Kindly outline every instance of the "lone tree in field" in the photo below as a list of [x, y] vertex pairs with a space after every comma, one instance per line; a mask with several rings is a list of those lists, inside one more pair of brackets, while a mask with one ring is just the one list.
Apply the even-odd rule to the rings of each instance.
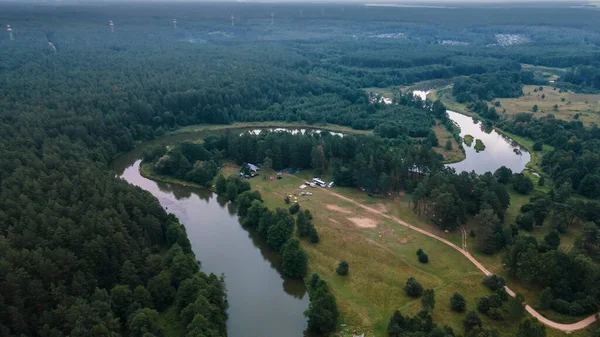
[[341, 261], [338, 266], [336, 270], [336, 272], [338, 275], [345, 276], [348, 274], [349, 270], [349, 264], [345, 261]]
[[454, 293], [450, 299], [450, 309], [451, 307], [453, 311], [460, 312], [464, 312], [467, 307], [467, 301], [464, 296], [458, 293]]
[[428, 263], [428, 257], [426, 253], [420, 248], [419, 248], [417, 252], [419, 262], [423, 263], [424, 264]]
[[407, 281], [404, 288], [406, 294], [411, 297], [419, 297], [421, 296], [423, 292], [423, 288], [421, 284], [413, 277], [410, 277]]

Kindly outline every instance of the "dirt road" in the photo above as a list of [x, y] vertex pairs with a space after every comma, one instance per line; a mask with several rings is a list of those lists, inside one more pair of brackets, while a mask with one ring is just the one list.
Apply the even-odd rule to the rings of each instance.
[[[461, 228], [463, 238], [462, 242], [464, 249], [445, 239], [420, 228], [413, 226], [398, 218], [384, 213], [376, 209], [360, 203], [352, 199], [326, 189], [323, 190], [336, 197], [360, 207], [370, 212], [393, 221], [406, 227], [444, 243], [453, 248], [462, 254], [474, 264], [479, 269], [486, 275], [492, 275], [488, 270], [466, 250], [467, 244], [467, 231]], [[526, 311], [536, 318], [542, 323], [549, 327], [568, 333], [585, 328], [594, 322], [596, 318], [594, 314], [578, 322], [571, 324], [563, 324], [552, 321], [544, 317], [529, 305], [525, 306]], [[514, 291], [507, 287], [504, 287], [510, 296], [515, 297], [516, 295]]]

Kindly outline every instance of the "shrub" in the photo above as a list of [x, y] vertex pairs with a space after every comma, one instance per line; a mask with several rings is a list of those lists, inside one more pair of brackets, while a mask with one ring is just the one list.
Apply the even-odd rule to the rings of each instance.
[[289, 208], [289, 210], [290, 214], [294, 215], [295, 214], [300, 210], [300, 205], [297, 203], [293, 203]]
[[559, 313], [565, 314], [569, 314], [570, 312], [570, 303], [564, 300], [560, 299], [556, 299], [552, 301], [551, 305], [552, 309]]
[[476, 312], [472, 311], [465, 316], [463, 323], [465, 331], [468, 332], [477, 326], [481, 328], [482, 324], [481, 320], [479, 317]]
[[538, 141], [533, 144], [533, 151], [540, 152], [538, 151], [542, 151], [543, 147], [543, 143]]
[[454, 293], [450, 299], [451, 309], [454, 311], [459, 312], [463, 312], [466, 308], [466, 302], [465, 297], [458, 293]]
[[540, 307], [543, 309], [548, 309], [550, 308], [552, 304], [553, 298], [552, 290], [548, 287], [547, 287], [539, 293], [539, 299]]
[[420, 247], [417, 251], [417, 253], [416, 253], [418, 256], [424, 253], [424, 252]]
[[527, 212], [517, 217], [516, 222], [519, 227], [520, 228], [530, 232], [533, 230], [534, 218], [532, 212]]
[[284, 200], [285, 204], [289, 204], [290, 203], [290, 199], [289, 196], [286, 195], [284, 198]]
[[419, 262], [425, 264], [429, 263], [428, 262], [428, 255], [425, 253], [423, 253], [418, 256], [418, 258]]
[[477, 303], [477, 311], [483, 314], [487, 314], [491, 307], [489, 299], [486, 297], [482, 297], [484, 298], [480, 298]]
[[338, 266], [336, 270], [336, 272], [338, 275], [345, 276], [348, 274], [349, 270], [349, 264], [345, 261], [341, 261]]
[[492, 319], [497, 321], [505, 319], [504, 318], [501, 310], [497, 308], [492, 308], [488, 311], [487, 315]]
[[501, 277], [496, 275], [490, 275], [483, 278], [483, 284], [491, 290], [493, 291], [497, 291], [499, 289], [504, 287], [506, 283], [505, 284], [505, 280]]
[[411, 297], [419, 297], [421, 296], [423, 292], [423, 288], [421, 284], [413, 277], [410, 277], [407, 281], [404, 288], [406, 294]]

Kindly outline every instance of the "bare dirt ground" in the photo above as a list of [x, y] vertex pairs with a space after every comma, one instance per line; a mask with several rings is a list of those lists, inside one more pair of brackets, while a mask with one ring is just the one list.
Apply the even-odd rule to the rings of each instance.
[[347, 214], [353, 213], [351, 211], [333, 204], [329, 204], [325, 206], [327, 209], [342, 213]]
[[374, 220], [370, 218], [360, 217], [352, 217], [347, 219], [351, 221], [352, 222], [357, 226], [363, 228], [376, 228], [378, 223]]

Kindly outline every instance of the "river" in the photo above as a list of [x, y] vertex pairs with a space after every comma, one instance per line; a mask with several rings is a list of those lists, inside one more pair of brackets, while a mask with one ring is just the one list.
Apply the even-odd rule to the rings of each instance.
[[222, 200], [208, 190], [152, 181], [141, 176], [139, 169], [141, 154], [148, 146], [156, 144], [175, 144], [187, 139], [198, 139], [208, 134], [193, 133], [165, 137], [139, 145], [134, 150], [119, 157], [111, 164], [111, 168], [119, 176], [128, 182], [152, 193], [167, 211], [176, 215], [185, 226], [196, 257], [201, 263], [203, 272], [225, 275], [229, 304], [228, 335], [232, 337], [261, 336], [300, 337], [306, 328], [306, 319], [302, 314], [308, 307], [308, 296], [302, 281], [283, 277], [279, 271], [280, 259], [277, 253], [270, 249], [256, 233], [244, 229], [238, 221], [235, 206]]
[[[474, 171], [479, 174], [487, 172], [493, 172], [502, 166], [509, 168], [514, 172], [520, 172], [526, 169], [526, 164], [530, 161], [531, 157], [530, 153], [510, 139], [504, 136], [493, 129], [485, 129], [481, 121], [476, 121], [471, 117], [447, 109], [448, 116], [460, 129], [460, 136], [472, 135], [474, 139], [470, 147], [463, 143], [466, 157], [463, 161], [446, 165], [455, 168], [457, 172], [468, 171]], [[485, 150], [477, 152], [474, 147], [476, 139], [480, 139], [485, 146]], [[424, 100], [429, 91], [414, 91], [413, 94], [420, 97]]]

